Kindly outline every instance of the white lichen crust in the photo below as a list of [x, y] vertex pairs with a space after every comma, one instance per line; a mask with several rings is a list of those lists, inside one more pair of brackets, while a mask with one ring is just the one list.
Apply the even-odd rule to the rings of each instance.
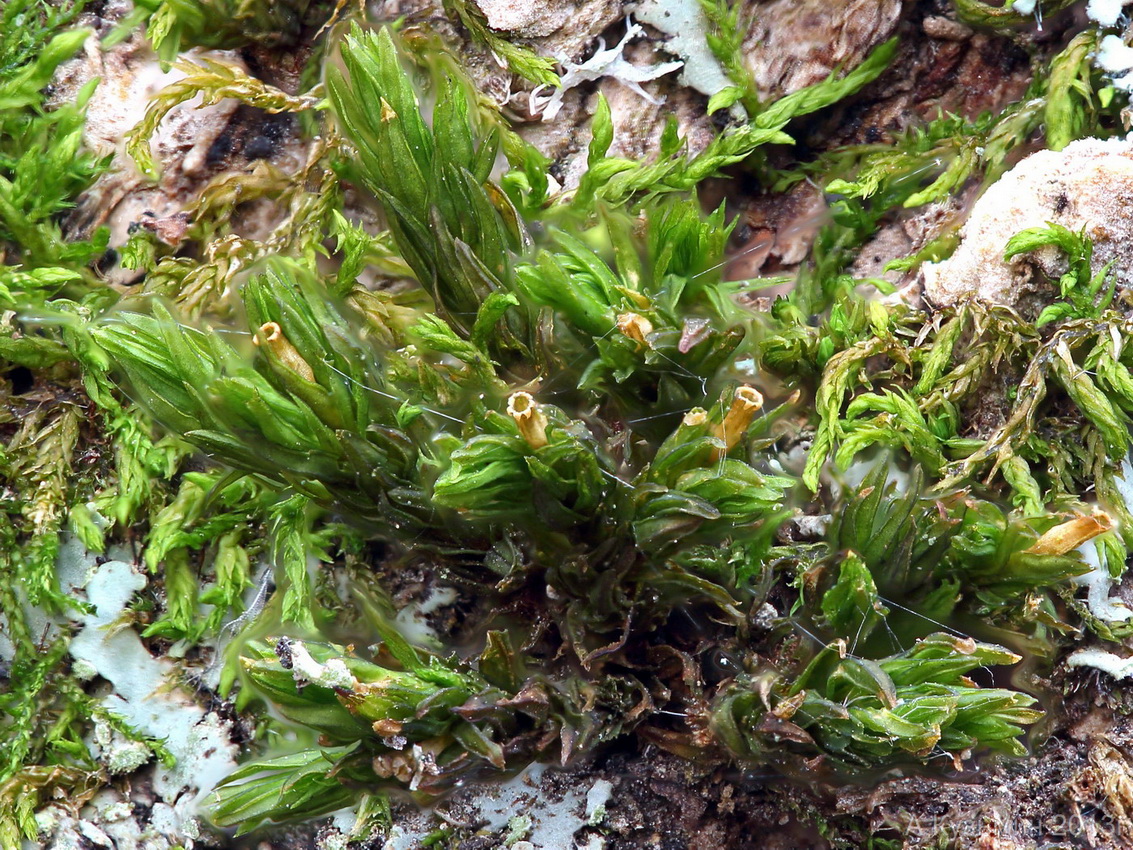
[[1066, 661], [1068, 667], [1091, 667], [1105, 673], [1118, 680], [1130, 678], [1133, 674], [1133, 658], [1125, 658], [1112, 653], [1097, 649], [1082, 649], [1073, 653]]
[[1123, 12], [1123, 8], [1128, 4], [1129, 0], [1090, 0], [1087, 4], [1087, 15], [1094, 21], [1103, 26], [1115, 26]]
[[1133, 617], [1133, 612], [1122, 600], [1110, 598], [1110, 593], [1114, 585], [1114, 581], [1100, 555], [1096, 541], [1090, 541], [1077, 550], [1082, 556], [1083, 560], [1091, 567], [1090, 571], [1082, 575], [1074, 577], [1072, 581], [1079, 586], [1087, 588], [1087, 604], [1092, 615], [1105, 622], [1124, 622]]

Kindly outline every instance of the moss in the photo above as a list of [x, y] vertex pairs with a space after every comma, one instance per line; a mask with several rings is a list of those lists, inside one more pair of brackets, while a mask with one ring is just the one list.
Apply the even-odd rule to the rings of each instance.
[[[1075, 35], [1017, 105], [971, 121], [946, 115], [887, 144], [839, 148], [805, 162], [789, 154], [803, 120], [843, 104], [885, 73], [897, 46], [886, 42], [859, 65], [772, 102], [760, 102], [739, 55], [739, 17], [725, 4], [706, 4], [711, 48], [731, 76], [748, 121], [725, 126], [704, 152], [690, 157], [672, 124], [652, 159], [615, 159], [610, 105], [598, 99], [585, 174], [576, 189], [551, 195], [545, 159], [481, 98], [439, 41], [419, 24], [342, 33], [316, 24], [353, 11], [292, 3], [249, 18], [240, 5], [178, 2], [139, 7], [169, 61], [183, 44], [237, 45], [321, 37], [299, 93], [285, 92], [224, 63], [201, 60], [158, 98], [129, 144], [144, 167], [149, 135], [174, 103], [225, 98], [302, 118], [310, 155], [294, 174], [266, 167], [214, 179], [193, 204], [186, 245], [177, 256], [142, 234], [124, 252], [145, 280], [129, 297], [102, 283], [93, 266], [103, 237], [68, 243], [58, 221], [102, 166], [77, 150], [82, 102], [46, 111], [40, 89], [86, 36], [37, 6], [39, 50], [23, 35], [0, 42], [0, 98], [11, 133], [0, 135], [0, 295], [13, 312], [0, 356], [30, 372], [46, 406], [25, 406], [13, 385], [6, 394], [3, 604], [15, 674], [0, 695], [9, 747], [0, 771], [0, 830], [32, 837], [36, 823], [11, 783], [34, 784], [38, 796], [99, 786], [96, 759], [82, 742], [89, 670], [70, 665], [65, 621], [42, 647], [31, 625], [79, 609], [59, 588], [55, 561], [66, 522], [91, 550], [132, 535], [160, 592], [124, 615], [151, 645], [223, 652], [222, 695], [272, 704], [299, 736], [292, 752], [260, 752], [219, 786], [209, 809], [216, 823], [248, 831], [267, 821], [310, 818], [365, 798], [376, 828], [389, 822], [376, 796], [397, 787], [425, 802], [479, 776], [514, 774], [536, 761], [569, 763], [616, 740], [652, 741], [687, 759], [845, 782], [946, 757], [958, 765], [986, 750], [1023, 755], [1022, 733], [1039, 718], [1035, 695], [979, 679], [979, 668], [1053, 660], [1081, 624], [1110, 639], [1126, 627], [1097, 620], [1074, 598], [1073, 578], [1099, 568], [1120, 576], [1133, 527], [1124, 495], [1133, 398], [1124, 303], [1104, 273], [1093, 273], [1089, 239], [1059, 226], [1023, 232], [1002, 247], [1009, 256], [1053, 244], [1068, 257], [1059, 297], [1036, 322], [978, 303], [925, 311], [866, 294], [845, 270], [856, 249], [901, 211], [953, 197], [970, 181], [995, 179], [1044, 122], [1050, 147], [1116, 130], [1119, 106], [1089, 63], [1092, 32]], [[722, 275], [732, 225], [724, 205], [705, 213], [695, 193], [727, 168], [781, 189], [810, 178], [832, 195], [832, 214], [792, 290], [761, 313], [750, 308], [749, 285]], [[420, 566], [464, 592], [461, 631], [440, 630], [441, 650], [416, 645], [399, 631], [396, 607], [367, 556], [381, 545], [387, 572]], [[551, 63], [489, 31], [470, 3], [448, 11], [522, 76], [551, 83]], [[237, 211], [247, 197], [271, 197], [286, 207], [279, 230], [260, 240], [238, 236]], [[989, 371], [1019, 376], [992, 427], [975, 426]], [[127, 743], [111, 773], [158, 747], [144, 730], [103, 717]], [[959, 12], [994, 27], [1019, 23], [1007, 13], [965, 2]], [[259, 560], [273, 571], [251, 598]]]

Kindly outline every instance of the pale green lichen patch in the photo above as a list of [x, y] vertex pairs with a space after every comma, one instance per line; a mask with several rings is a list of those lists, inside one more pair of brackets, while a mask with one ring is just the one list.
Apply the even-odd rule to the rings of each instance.
[[[201, 710], [189, 694], [177, 687], [173, 664], [154, 659], [131, 628], [123, 628], [120, 620], [134, 596], [146, 586], [146, 577], [125, 561], [109, 560], [94, 568], [86, 581], [80, 587], [95, 610], [85, 616], [70, 643], [71, 656], [86, 665], [114, 687], [112, 694], [102, 703], [107, 714], [117, 718], [135, 734], [159, 742], [170, 763], [157, 767], [155, 790], [170, 804], [186, 793], [191, 798], [209, 790], [233, 769], [235, 750], [228, 742], [229, 726]], [[110, 773], [121, 772], [121, 759], [135, 759], [141, 752], [126, 738], [106, 738], [112, 747], [99, 746]], [[94, 560], [72, 543], [64, 554], [90, 565]]]
[[689, 86], [711, 98], [726, 88], [734, 84], [719, 60], [713, 53], [705, 36], [709, 29], [709, 22], [698, 0], [682, 0], [675, 2], [660, 0], [649, 0], [639, 6], [636, 13], [637, 19], [658, 29], [667, 36], [666, 49], [682, 59], [680, 80], [683, 85]]
[[318, 663], [300, 642], [294, 641], [288, 643], [293, 673], [297, 681], [303, 684], [317, 685], [323, 688], [352, 690], [360, 684], [351, 674], [342, 660], [338, 658], [330, 658], [325, 665]]

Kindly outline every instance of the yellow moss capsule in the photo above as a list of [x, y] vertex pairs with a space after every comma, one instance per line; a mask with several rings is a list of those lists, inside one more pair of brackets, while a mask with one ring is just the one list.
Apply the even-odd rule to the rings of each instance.
[[515, 421], [523, 438], [531, 448], [537, 449], [547, 445], [546, 430], [547, 424], [547, 418], [539, 409], [533, 397], [528, 392], [518, 391], [509, 397], [507, 412]]
[[1026, 551], [1031, 554], [1048, 555], [1064, 555], [1112, 528], [1112, 519], [1103, 511], [1095, 510], [1092, 515], [1077, 517], [1052, 528], [1045, 533]]
[[707, 420], [707, 412], [702, 408], [694, 408], [685, 414], [682, 420], [682, 425], [686, 427], [698, 427], [703, 425]]
[[725, 444], [728, 450], [733, 449], [748, 428], [754, 415], [762, 408], [764, 401], [763, 397], [754, 387], [743, 385], [736, 390], [730, 407], [721, 424], [717, 429], [716, 434]]
[[267, 322], [260, 327], [253, 339], [255, 346], [264, 345], [272, 351], [282, 364], [307, 381], [315, 383], [315, 375], [309, 364], [285, 336], [279, 324], [275, 322]]
[[617, 327], [623, 334], [636, 342], [641, 346], [648, 346], [646, 336], [654, 330], [650, 321], [639, 314], [630, 312], [618, 315], [617, 320]]

